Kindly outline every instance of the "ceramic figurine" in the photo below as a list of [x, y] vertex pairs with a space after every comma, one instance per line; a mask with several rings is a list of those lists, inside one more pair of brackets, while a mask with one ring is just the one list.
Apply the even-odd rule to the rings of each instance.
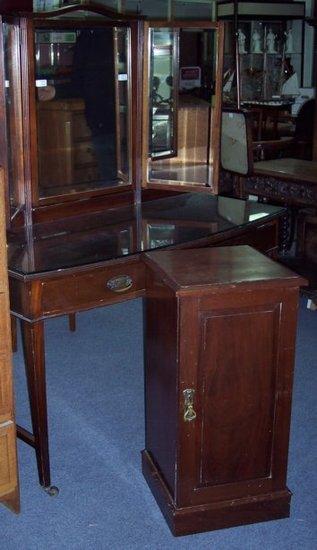
[[261, 43], [261, 36], [258, 30], [255, 30], [252, 35], [251, 42], [251, 49], [252, 53], [264, 53], [262, 52]]
[[272, 54], [277, 53], [275, 46], [275, 42], [276, 36], [273, 32], [271, 28], [270, 28], [268, 33], [266, 37], [266, 43], [267, 53], [268, 53]]
[[293, 53], [293, 40], [292, 29], [290, 29], [286, 32], [285, 33], [286, 40], [286, 44], [285, 53], [289, 54], [292, 53]]
[[242, 54], [246, 54], [247, 52], [245, 48], [246, 39], [246, 35], [244, 33], [241, 29], [238, 29], [238, 45], [239, 53]]

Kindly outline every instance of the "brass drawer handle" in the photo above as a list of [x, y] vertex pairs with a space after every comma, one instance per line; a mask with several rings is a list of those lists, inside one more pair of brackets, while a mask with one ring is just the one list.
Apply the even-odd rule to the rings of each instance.
[[124, 292], [128, 290], [132, 287], [133, 283], [133, 281], [131, 277], [127, 275], [120, 275], [122, 276], [115, 277], [107, 281], [106, 285], [109, 290], [119, 293]]
[[184, 421], [186, 422], [190, 422], [196, 419], [196, 413], [194, 409], [194, 398], [195, 390], [193, 389], [185, 389], [184, 391], [183, 389], [184, 401]]

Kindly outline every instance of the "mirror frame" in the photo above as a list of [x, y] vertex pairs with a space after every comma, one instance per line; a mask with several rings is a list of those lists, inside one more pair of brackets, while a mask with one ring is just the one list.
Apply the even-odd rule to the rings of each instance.
[[[245, 177], [253, 173], [253, 145], [251, 121], [251, 114], [243, 109], [229, 108], [224, 108], [222, 112], [221, 141], [221, 163], [222, 169], [233, 174]], [[234, 155], [227, 158], [225, 149], [227, 148], [231, 149], [233, 145], [239, 141], [236, 137], [233, 136], [230, 127], [228, 135], [227, 130], [227, 126], [225, 123], [226, 120], [231, 120], [233, 124], [233, 131], [240, 130], [243, 134], [243, 140], [240, 141], [242, 147], [241, 152], [244, 157], [244, 165], [246, 166], [246, 170], [241, 169], [241, 164], [240, 160], [241, 156], [237, 157]]]
[[[25, 47], [22, 49], [28, 57], [28, 82], [27, 86], [29, 90], [29, 117], [31, 129], [30, 136], [31, 180], [32, 204], [35, 206], [69, 201], [73, 201], [76, 195], [76, 199], [88, 196], [95, 196], [118, 192], [133, 188], [134, 180], [134, 171], [132, 154], [133, 148], [133, 134], [132, 129], [134, 116], [132, 112], [133, 83], [134, 79], [132, 64], [132, 57], [133, 27], [136, 28], [137, 24], [130, 21], [118, 21], [90, 20], [62, 19], [58, 20], [46, 18], [48, 19], [35, 19], [26, 21], [27, 31], [25, 34], [26, 40]], [[34, 49], [35, 31], [53, 28], [57, 31], [69, 29], [74, 27], [79, 28], [118, 28], [123, 27], [130, 30], [128, 58], [128, 63], [130, 74], [128, 85], [128, 104], [129, 108], [128, 119], [128, 129], [129, 143], [128, 152], [130, 177], [129, 182], [111, 187], [106, 187], [99, 189], [89, 189], [68, 194], [53, 195], [49, 197], [41, 197], [40, 194], [38, 158], [38, 146], [37, 137], [38, 129], [37, 124], [36, 107], [35, 72]]]
[[[144, 46], [143, 69], [143, 93], [142, 97], [143, 101], [142, 146], [142, 187], [148, 189], [196, 192], [205, 192], [214, 194], [218, 193], [220, 165], [220, 150], [222, 99], [223, 66], [224, 46], [224, 23], [219, 21], [193, 20], [162, 21], [157, 20], [153, 21], [147, 21], [144, 25]], [[188, 184], [174, 181], [170, 183], [166, 180], [160, 180], [150, 181], [148, 176], [149, 162], [149, 130], [150, 118], [149, 114], [150, 68], [150, 57], [151, 53], [150, 30], [153, 28], [164, 28], [173, 30], [185, 28], [215, 30], [217, 34], [216, 74], [218, 77], [216, 80], [214, 112], [211, 123], [210, 131], [212, 130], [212, 140], [210, 147], [213, 153], [213, 163], [214, 165], [212, 186], [195, 184]]]

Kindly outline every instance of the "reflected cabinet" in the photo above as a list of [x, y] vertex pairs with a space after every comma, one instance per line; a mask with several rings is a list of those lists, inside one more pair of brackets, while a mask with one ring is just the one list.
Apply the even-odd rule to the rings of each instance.
[[0, 139], [1, 145], [0, 161], [6, 172], [8, 217], [28, 224], [59, 205], [71, 205], [79, 201], [118, 196], [122, 192], [132, 203], [141, 187], [175, 188], [205, 190], [217, 193], [222, 71], [222, 26], [215, 23], [203, 22], [173, 24], [144, 22], [135, 16], [118, 14], [118, 20], [113, 20], [113, 11], [96, 4], [82, 3], [50, 12], [3, 15], [1, 29], [1, 50], [3, 122]]

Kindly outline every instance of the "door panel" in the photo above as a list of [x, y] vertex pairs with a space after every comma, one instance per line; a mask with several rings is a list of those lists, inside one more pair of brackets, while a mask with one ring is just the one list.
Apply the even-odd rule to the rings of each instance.
[[227, 310], [215, 313], [202, 313], [200, 318], [201, 336], [201, 355], [199, 365], [199, 385], [202, 389], [201, 400], [201, 437], [198, 447], [199, 485], [203, 486], [235, 482], [270, 476], [276, 371], [276, 338], [278, 330], [278, 307], [269, 310], [247, 309]]
[[[182, 332], [179, 354], [182, 374], [179, 386], [179, 431], [180, 437], [177, 494], [177, 506], [196, 505], [230, 499], [241, 498], [247, 494], [256, 496], [285, 488], [289, 424], [287, 417], [290, 407], [294, 345], [290, 345], [287, 333], [292, 334], [297, 312], [296, 304], [297, 294], [279, 290], [266, 291], [262, 290], [244, 292], [233, 289], [227, 293], [219, 293], [209, 298], [183, 300], [180, 310], [180, 324]], [[184, 421], [184, 400], [183, 393], [186, 388], [194, 389], [194, 409], [197, 417], [191, 422]]]

